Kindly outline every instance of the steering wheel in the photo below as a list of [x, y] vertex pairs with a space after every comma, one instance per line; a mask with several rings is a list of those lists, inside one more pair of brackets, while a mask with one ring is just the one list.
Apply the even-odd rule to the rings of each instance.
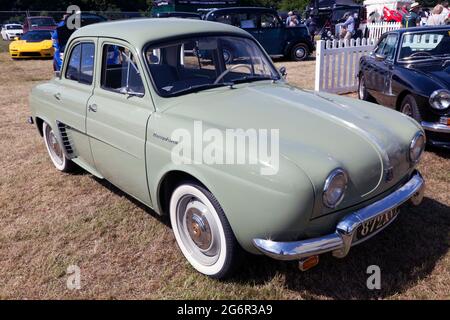
[[424, 54], [430, 56], [431, 56], [433, 55], [428, 52], [424, 51], [419, 51], [417, 52], [416, 52], [410, 55], [409, 57], [412, 57]]
[[238, 64], [232, 66], [228, 69], [224, 71], [218, 76], [214, 82], [214, 84], [218, 84], [224, 77], [226, 75], [230, 72], [238, 68], [242, 67], [247, 68], [253, 75], [253, 70], [249, 65], [245, 64]]

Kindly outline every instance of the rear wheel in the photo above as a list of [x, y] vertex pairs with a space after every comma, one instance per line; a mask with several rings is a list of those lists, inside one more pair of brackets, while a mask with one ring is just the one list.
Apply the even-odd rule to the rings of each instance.
[[400, 108], [400, 112], [411, 117], [420, 123], [421, 122], [421, 118], [416, 100], [415, 99], [411, 94], [407, 94], [409, 95], [406, 95], [401, 104]]
[[302, 61], [306, 59], [309, 55], [309, 50], [307, 45], [303, 43], [298, 43], [300, 44], [296, 44], [291, 50], [291, 59], [294, 61]]
[[63, 148], [60, 144], [56, 136], [56, 134], [49, 124], [43, 121], [43, 136], [46, 147], [49, 155], [53, 163], [57, 170], [64, 172], [70, 172], [74, 167], [74, 163], [67, 159], [64, 153]]
[[179, 247], [185, 257], [194, 268], [198, 271], [213, 278], [221, 279], [230, 275], [236, 266], [239, 246], [226, 217], [220, 205], [215, 197], [206, 189], [196, 184], [190, 183], [185, 183], [176, 188], [171, 197], [170, 204], [170, 218], [174, 234]]
[[366, 83], [365, 78], [363, 74], [361, 74], [358, 79], [359, 79], [358, 84], [358, 97], [360, 100], [369, 101], [369, 94], [366, 87]]

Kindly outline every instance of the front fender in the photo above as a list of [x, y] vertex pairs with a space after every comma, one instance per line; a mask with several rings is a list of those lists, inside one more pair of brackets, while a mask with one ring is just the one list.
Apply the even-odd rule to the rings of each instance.
[[[181, 171], [194, 177], [213, 193], [221, 205], [236, 237], [241, 246], [246, 250], [252, 253], [259, 253], [254, 247], [252, 241], [255, 238], [274, 239], [288, 241], [297, 239], [303, 235], [309, 225], [314, 203], [314, 189], [308, 176], [298, 167], [288, 159], [280, 157], [280, 170], [276, 175], [270, 176], [256, 175], [244, 165], [183, 165], [177, 165], [171, 161], [171, 150], [164, 141], [154, 140], [150, 137], [147, 142], [146, 148], [147, 160], [147, 172], [150, 191], [153, 203], [157, 202], [160, 183], [166, 174], [172, 171]], [[163, 213], [159, 204], [155, 209], [159, 214]]]

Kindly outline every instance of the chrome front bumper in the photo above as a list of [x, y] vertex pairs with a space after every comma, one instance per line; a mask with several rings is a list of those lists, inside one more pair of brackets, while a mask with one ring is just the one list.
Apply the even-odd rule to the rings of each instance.
[[421, 125], [425, 130], [436, 132], [445, 133], [450, 133], [450, 126], [445, 125], [443, 124], [431, 122], [427, 122], [423, 121], [422, 120]]
[[388, 226], [393, 220], [367, 237], [357, 241], [353, 241], [354, 237], [359, 226], [366, 222], [371, 220], [382, 214], [394, 209], [410, 199], [417, 205], [422, 201], [424, 189], [424, 181], [419, 172], [415, 172], [409, 181], [400, 188], [382, 199], [350, 214], [343, 218], [337, 225], [334, 233], [320, 237], [292, 242], [279, 242], [262, 239], [254, 239], [253, 242], [257, 249], [268, 256], [278, 260], [297, 260], [332, 251], [333, 257], [342, 258], [346, 256], [352, 246], [367, 240]]

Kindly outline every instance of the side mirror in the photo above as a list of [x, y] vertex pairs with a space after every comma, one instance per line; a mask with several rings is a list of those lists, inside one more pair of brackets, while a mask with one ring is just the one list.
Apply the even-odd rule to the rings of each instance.
[[376, 53], [375, 56], [375, 60], [380, 61], [384, 61], [386, 59], [386, 55]]
[[285, 79], [287, 78], [287, 70], [285, 66], [282, 66], [279, 70], [280, 73], [284, 80]]

